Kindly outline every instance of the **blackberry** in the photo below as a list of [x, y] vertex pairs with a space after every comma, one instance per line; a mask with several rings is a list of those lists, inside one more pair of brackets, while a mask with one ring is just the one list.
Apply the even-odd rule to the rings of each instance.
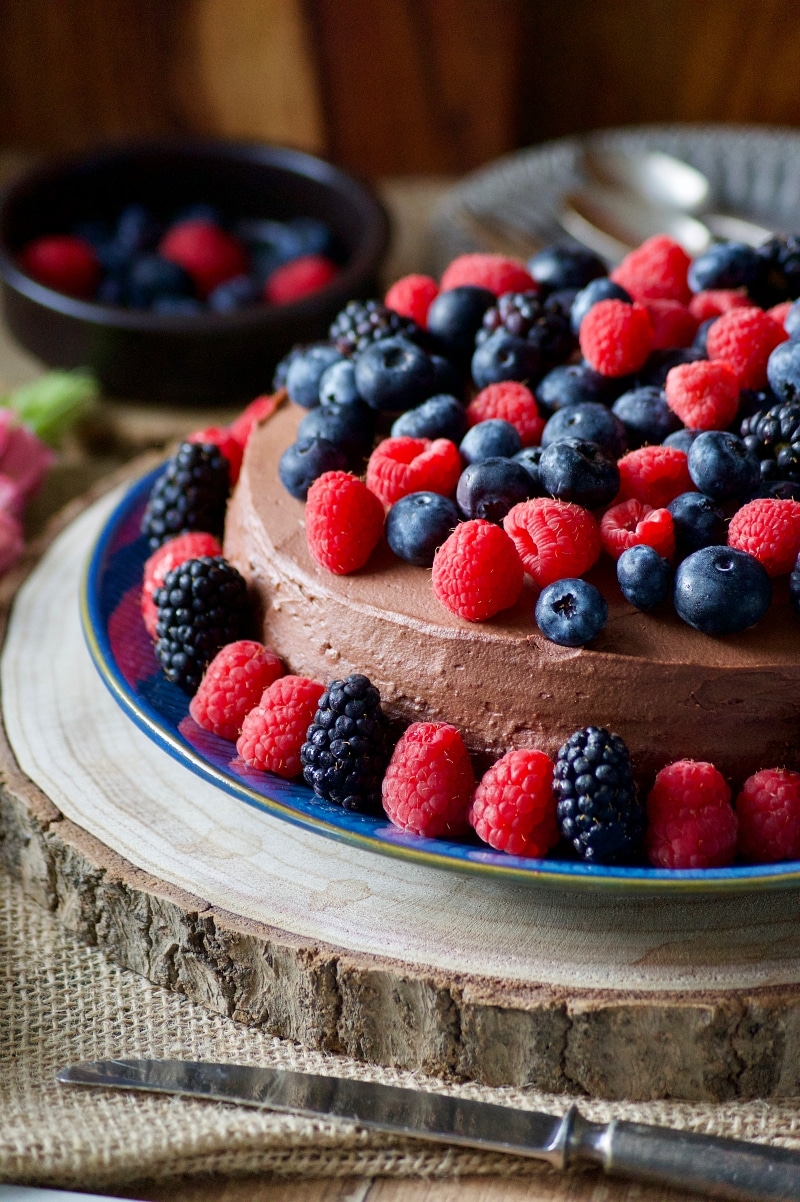
[[300, 753], [304, 778], [318, 796], [351, 811], [380, 813], [382, 780], [390, 750], [387, 721], [381, 709], [379, 692], [363, 674], [351, 674], [346, 679], [333, 681], [326, 688]]
[[639, 799], [633, 777], [629, 751], [621, 737], [597, 726], [588, 726], [573, 733], [558, 752], [554, 774], [554, 789], [557, 800], [557, 819], [562, 836], [569, 841], [581, 857], [589, 862], [605, 863], [628, 857], [637, 850], [643, 837], [645, 822], [644, 809]]
[[800, 402], [788, 402], [770, 407], [766, 412], [758, 412], [744, 419], [741, 425], [741, 435], [746, 447], [757, 455], [760, 461], [761, 479], [766, 480], [787, 480], [800, 483]]
[[182, 533], [194, 531], [208, 532], [221, 538], [230, 486], [230, 469], [228, 461], [215, 444], [182, 442], [152, 486], [141, 524], [141, 533], [147, 536], [151, 550], [156, 550], [169, 539]]
[[759, 281], [757, 301], [767, 307], [785, 299], [795, 299], [800, 296], [800, 235], [779, 235], [771, 238], [757, 248], [756, 253], [761, 265], [761, 277]]
[[401, 333], [413, 341], [422, 334], [416, 323], [390, 309], [379, 300], [373, 299], [367, 301], [351, 300], [339, 313], [329, 328], [329, 338], [341, 355], [352, 356], [360, 352], [372, 342]]
[[535, 290], [518, 293], [510, 292], [501, 295], [495, 304], [485, 311], [482, 324], [476, 336], [476, 347], [480, 345], [496, 331], [502, 329], [513, 336], [535, 346], [540, 353], [542, 374], [565, 361], [570, 355], [576, 343], [571, 329], [569, 309], [562, 306], [557, 300], [543, 302]]
[[222, 556], [204, 556], [187, 560], [170, 571], [153, 598], [158, 611], [156, 655], [168, 679], [190, 694], [196, 692], [207, 666], [222, 647], [248, 635], [249, 615], [246, 582], [238, 571]]

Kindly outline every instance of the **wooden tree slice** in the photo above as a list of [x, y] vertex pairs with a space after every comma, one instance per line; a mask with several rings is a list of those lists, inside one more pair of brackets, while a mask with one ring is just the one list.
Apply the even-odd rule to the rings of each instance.
[[800, 1069], [800, 891], [766, 892], [707, 897], [626, 897], [579, 890], [540, 890], [414, 865], [335, 842], [255, 809], [192, 774], [139, 731], [113, 700], [91, 664], [79, 626], [78, 588], [89, 548], [120, 494], [117, 488], [68, 515], [15, 597], [2, 654], [3, 733], [0, 843], [3, 858], [41, 902], [59, 913], [66, 925], [128, 967], [215, 1010], [306, 1044], [379, 1063], [461, 1075], [492, 1084], [524, 1084], [609, 1097], [712, 1099], [795, 1094]]

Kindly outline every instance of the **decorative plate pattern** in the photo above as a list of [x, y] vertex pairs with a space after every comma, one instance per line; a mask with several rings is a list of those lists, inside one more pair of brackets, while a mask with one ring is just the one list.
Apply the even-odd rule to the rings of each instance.
[[188, 714], [188, 697], [162, 675], [141, 618], [139, 604], [140, 582], [149, 547], [139, 532], [140, 518], [158, 469], [139, 480], [110, 515], [91, 553], [81, 589], [81, 620], [88, 648], [96, 668], [117, 703], [155, 743], [189, 769], [247, 803], [314, 832], [374, 852], [406, 859], [425, 866], [462, 871], [528, 885], [657, 893], [737, 891], [799, 886], [800, 863], [707, 870], [664, 871], [642, 866], [622, 867], [588, 865], [576, 860], [550, 858], [535, 860], [511, 856], [474, 843], [428, 839], [403, 833], [381, 818], [351, 813], [316, 798], [304, 784], [249, 769], [237, 755], [233, 744], [202, 730]]

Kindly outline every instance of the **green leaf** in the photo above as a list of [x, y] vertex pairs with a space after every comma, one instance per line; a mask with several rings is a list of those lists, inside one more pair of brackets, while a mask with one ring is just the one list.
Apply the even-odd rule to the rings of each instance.
[[0, 404], [12, 409], [23, 423], [29, 427], [42, 441], [52, 446], [57, 446], [70, 426], [83, 416], [99, 397], [99, 387], [94, 377], [86, 369], [77, 369], [72, 371], [52, 370], [29, 384], [19, 387], [0, 400]]

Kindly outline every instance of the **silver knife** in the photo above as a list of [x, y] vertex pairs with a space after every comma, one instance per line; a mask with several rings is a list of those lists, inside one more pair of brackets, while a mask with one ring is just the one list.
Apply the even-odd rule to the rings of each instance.
[[58, 1071], [57, 1080], [63, 1083], [174, 1094], [264, 1108], [316, 1118], [345, 1119], [371, 1129], [438, 1142], [536, 1158], [562, 1170], [575, 1165], [599, 1165], [612, 1175], [693, 1191], [730, 1202], [797, 1202], [800, 1198], [800, 1153], [746, 1142], [694, 1134], [656, 1126], [613, 1120], [607, 1124], [589, 1122], [573, 1107], [562, 1117], [450, 1096], [356, 1080], [250, 1066], [173, 1060], [109, 1060], [75, 1064]]

